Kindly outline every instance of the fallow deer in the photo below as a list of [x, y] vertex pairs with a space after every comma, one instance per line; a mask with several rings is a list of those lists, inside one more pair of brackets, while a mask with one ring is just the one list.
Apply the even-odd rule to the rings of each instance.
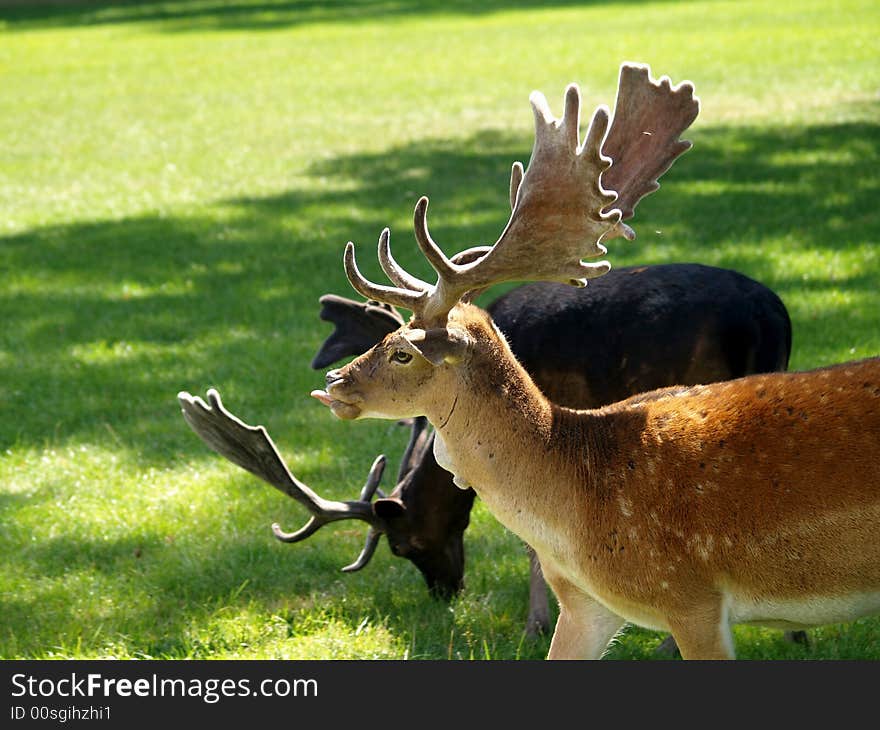
[[[520, 361], [544, 393], [556, 404], [580, 408], [599, 407], [636, 393], [664, 386], [723, 380], [751, 373], [786, 369], [791, 347], [791, 324], [784, 304], [771, 290], [737, 272], [694, 264], [672, 264], [615, 269], [583, 289], [543, 281], [514, 288], [486, 307]], [[380, 535], [384, 534], [394, 555], [410, 560], [422, 574], [432, 595], [448, 600], [462, 589], [465, 564], [464, 537], [476, 493], [453, 486], [452, 475], [438, 465], [433, 454], [433, 434], [423, 416], [412, 420], [410, 440], [402, 458], [393, 492], [369, 504], [371, 495], [382, 492], [371, 487], [361, 505], [342, 513], [334, 503], [325, 501], [332, 513], [369, 521], [366, 550], [345, 572], [365, 567]], [[214, 406], [186, 394], [180, 400], [187, 419], [197, 433], [210, 428], [208, 444], [285, 493], [299, 497], [312, 513], [320, 513], [320, 505], [295, 489], [289, 470], [261, 431], [245, 424], [226, 410], [214, 390]], [[310, 363], [317, 370], [351, 355], [361, 354], [404, 323], [393, 307], [331, 295], [321, 296], [321, 317], [335, 326]], [[547, 591], [535, 553], [531, 551], [527, 635], [541, 633], [551, 628]], [[288, 543], [306, 539], [301, 533], [295, 539], [274, 525], [275, 535]], [[260, 463], [249, 463], [249, 453], [263, 453]], [[267, 470], [266, 454], [275, 463]], [[675, 651], [666, 641], [661, 650]], [[366, 483], [378, 487], [373, 476]]]
[[[413, 311], [411, 320], [347, 366], [328, 372], [326, 389], [312, 393], [340, 419], [427, 417], [435, 429], [434, 456], [461, 487], [473, 486], [495, 517], [534, 548], [561, 606], [549, 658], [596, 658], [626, 621], [673, 634], [684, 658], [733, 658], [732, 624], [752, 623], [789, 628], [851, 620], [880, 610], [880, 357], [806, 372], [755, 375], [718, 384], [657, 390], [594, 410], [574, 410], [552, 404], [536, 386], [485, 312], [467, 302], [470, 293], [509, 280], [548, 280], [582, 285], [609, 270], [608, 262], [583, 262], [607, 253], [602, 242], [635, 233], [624, 223], [641, 197], [656, 188], [656, 175], [630, 175], [627, 169], [640, 157], [605, 141], [609, 114], [598, 107], [582, 145], [579, 134], [579, 92], [574, 84], [566, 90], [564, 116], [555, 120], [541, 94], [532, 94], [537, 136], [527, 172], [516, 162], [510, 186], [514, 212], [496, 244], [471, 250], [467, 263], [453, 263], [432, 240], [426, 222], [427, 198], [419, 200], [414, 214], [417, 244], [439, 277], [433, 286], [407, 273], [392, 259], [387, 228], [379, 238], [379, 259], [393, 286], [373, 284], [358, 271], [352, 242], [345, 247], [344, 266], [351, 285], [363, 296]], [[678, 113], [696, 106], [691, 85], [652, 82], [646, 67], [622, 66], [614, 129], [641, 130], [640, 142], [680, 152]], [[643, 93], [657, 94], [648, 108], [637, 102]], [[617, 172], [634, 184], [616, 185]]]
[[[642, 410], [647, 413], [649, 409], [653, 408], [653, 402], [655, 401], [659, 402], [665, 399], [672, 398], [684, 398], [686, 391], [683, 394], [673, 390], [674, 391], [668, 391], [664, 393], [652, 394], [647, 395], [640, 398], [632, 399], [632, 400], [627, 407], [627, 404], [622, 404], [617, 407], [609, 409], [603, 409], [600, 411], [584, 414], [574, 414], [582, 417], [574, 420], [586, 421], [589, 425], [596, 424], [594, 428], [588, 429], [583, 428], [584, 424], [580, 424], [580, 428], [570, 429], [562, 428], [560, 432], [563, 440], [563, 444], [565, 447], [562, 452], [567, 454], [571, 452], [571, 445], [578, 445], [574, 442], [582, 441], [581, 446], [585, 448], [590, 447], [596, 447], [596, 449], [590, 448], [587, 454], [583, 458], [579, 469], [576, 464], [576, 460], [574, 466], [577, 479], [574, 480], [574, 484], [569, 484], [566, 489], [561, 490], [562, 495], [571, 497], [571, 492], [573, 488], [577, 491], [578, 479], [582, 480], [581, 488], [590, 487], [595, 494], [593, 495], [592, 504], [588, 503], [584, 508], [576, 510], [571, 515], [574, 519], [575, 526], [578, 526], [578, 517], [587, 515], [591, 515], [594, 517], [599, 514], [598, 507], [601, 506], [607, 508], [610, 503], [609, 495], [611, 494], [609, 487], [612, 486], [616, 486], [619, 505], [620, 510], [624, 517], [632, 517], [632, 512], [633, 512], [631, 500], [627, 497], [626, 492], [631, 490], [633, 494], [638, 493], [632, 482], [632, 476], [628, 472], [618, 468], [618, 474], [615, 474], [614, 466], [613, 462], [610, 467], [606, 463], [606, 468], [603, 470], [598, 467], [595, 463], [596, 450], [600, 451], [602, 451], [604, 446], [611, 453], [616, 447], [617, 451], [618, 461], [621, 453], [625, 451], [627, 446], [627, 442], [620, 443], [608, 442], [607, 438], [608, 434], [602, 432], [607, 430], [608, 425], [614, 425], [618, 426], [622, 423], [626, 424], [627, 422], [632, 420], [633, 411], [637, 417], [636, 420], [642, 417], [639, 411]], [[575, 558], [573, 566], [571, 558], [568, 561], [564, 560], [559, 561], [558, 572], [562, 574], [557, 576], [555, 582], [554, 587], [560, 595], [560, 598], [562, 602], [562, 610], [558, 627], [556, 638], [554, 639], [553, 646], [554, 647], [551, 651], [551, 655], [561, 656], [568, 652], [569, 654], [574, 649], [578, 648], [578, 642], [577, 638], [578, 634], [577, 628], [579, 624], [583, 624], [586, 619], [581, 616], [579, 621], [577, 609], [581, 605], [585, 610], [589, 607], [590, 613], [594, 619], [594, 623], [603, 625], [607, 631], [607, 629], [610, 625], [613, 629], [613, 626], [618, 619], [623, 620], [619, 616], [615, 616], [610, 613], [607, 608], [603, 609], [601, 603], [595, 603], [595, 601], [590, 599], [590, 594], [591, 582], [589, 579], [592, 575], [595, 579], [595, 576], [602, 578], [602, 571], [600, 567], [597, 567], [591, 570], [589, 565], [578, 564], [578, 562]], [[704, 557], [703, 554], [711, 554], [715, 542], [706, 536], [705, 545], [698, 534], [693, 541], [684, 544], [684, 550], [679, 549], [677, 552], [673, 549], [671, 553], [669, 552], [670, 545], [666, 544], [674, 541], [671, 536], [675, 535], [680, 544], [686, 531], [691, 529], [687, 519], [682, 520], [679, 513], [682, 512], [685, 507], [687, 507], [687, 511], [693, 512], [695, 517], [699, 517], [699, 510], [693, 509], [693, 505], [689, 505], [689, 490], [683, 490], [683, 502], [681, 498], [677, 500], [673, 499], [676, 495], [663, 494], [662, 488], [658, 494], [659, 498], [657, 502], [657, 509], [651, 511], [649, 515], [650, 519], [647, 523], [648, 540], [644, 543], [643, 548], [646, 544], [645, 554], [651, 558], [654, 565], [661, 566], [662, 560], [657, 561], [658, 555], [664, 558], [668, 552], [671, 557], [677, 558], [674, 562], [669, 562], [669, 568], [670, 572], [674, 572], [675, 566], [675, 562], [681, 562], [686, 558], [688, 558], [688, 562], [682, 567], [686, 568], [691, 565], [692, 561], [687, 553], [695, 550], [699, 554], [701, 558], [708, 562], [708, 557]], [[672, 624], [676, 617], [681, 618], [682, 615], [686, 615], [689, 613], [686, 609], [690, 608], [693, 609], [693, 600], [690, 606], [686, 605], [688, 604], [687, 598], [702, 598], [704, 593], [710, 594], [713, 598], [717, 598], [719, 593], [723, 593], [722, 589], [718, 587], [718, 581], [716, 580], [714, 589], [710, 585], [711, 590], [707, 589], [706, 585], [705, 576], [703, 576], [703, 582], [699, 583], [695, 586], [688, 583], [682, 584], [681, 579], [678, 579], [672, 582], [668, 581], [660, 581], [660, 590], [665, 592], [660, 592], [660, 598], [664, 600], [655, 601], [652, 607], [649, 599], [648, 604], [654, 609], [654, 613], [659, 613], [661, 620], [665, 615], [665, 619], [668, 624]], [[194, 427], [206, 441], [211, 441], [211, 431], [217, 427], [212, 418], [217, 416], [218, 413], [222, 411], [222, 407], [219, 407], [219, 400], [216, 400], [213, 404], [213, 409], [209, 408], [202, 409], [200, 408], [192, 408], [192, 417], [188, 415], [188, 420], [197, 419], [205, 417], [207, 418], [207, 422], [200, 425], [198, 428]], [[599, 524], [599, 529], [592, 532], [592, 534], [583, 534], [584, 542], [588, 544], [591, 537], [594, 545], [597, 537], [601, 540], [602, 534], [602, 530], [610, 527], [611, 529], [607, 531], [608, 540], [605, 541], [604, 545], [610, 552], [609, 543], [616, 545], [621, 534], [616, 528], [623, 525], [618, 524], [620, 523], [615, 524], [613, 520], [609, 522]], [[723, 464], [729, 461], [737, 462], [733, 469], [743, 469], [742, 460], [748, 460], [748, 456], [742, 456], [746, 451], [742, 448], [732, 448], [727, 453], [723, 454], [719, 462], [718, 458], [714, 461], [709, 461], [713, 470], [719, 469], [719, 463]], [[640, 573], [637, 569], [630, 566], [629, 575], [623, 575], [618, 583], [623, 586], [631, 584], [634, 576], [636, 579], [636, 585], [640, 590], [644, 587], [640, 583], [651, 583], [651, 571], [650, 567], [644, 568]], [[340, 410], [341, 411], [340, 415], [361, 415], [361, 411], [360, 407], [344, 400], [338, 401], [334, 403], [330, 396], [326, 394], [317, 393], [320, 399], [326, 401], [330, 401], [330, 405], [336, 410]], [[731, 534], [726, 534], [725, 539], [721, 539], [717, 546], [719, 551], [719, 552], [731, 554], [738, 552], [741, 558], [742, 554], [743, 544], [742, 535], [735, 535], [738, 539], [734, 542]], [[265, 443], [267, 439], [263, 438], [261, 439], [257, 438], [258, 446], [254, 449], [252, 454], [248, 455], [247, 460], [250, 465], [259, 464], [262, 459], [266, 456]], [[560, 533], [557, 526], [556, 532], [549, 528], [555, 527], [553, 520], [548, 520], [546, 526], [542, 529], [550, 535], [556, 534], [558, 536], [561, 534], [564, 539], [567, 534], [569, 540], [572, 536], [577, 537], [577, 530], [565, 530], [565, 522], [563, 522], [563, 528]], [[668, 414], [656, 420], [660, 427], [659, 431], [655, 429], [653, 432], [655, 436], [663, 436], [663, 429], [668, 429], [669, 424], [675, 421], [675, 418], [669, 414]], [[219, 435], [218, 440], [219, 446], [218, 451], [223, 452], [224, 444], [228, 445], [228, 442], [233, 441], [240, 438], [240, 435], [232, 433], [227, 433]], [[771, 570], [771, 575], [776, 575], [775, 583], [779, 586], [792, 585], [796, 584], [809, 587], [809, 581], [805, 580], [789, 580], [788, 583], [780, 578], [777, 574], [779, 571], [775, 573]], [[681, 475], [687, 472], [687, 468], [682, 471], [680, 468], [673, 473], [680, 478], [675, 480], [671, 477], [667, 477], [670, 483], [666, 486], [679, 486], [691, 483], [686, 479], [682, 479]], [[495, 496], [500, 494], [503, 498], [503, 489], [497, 480], [495, 482], [489, 481], [486, 482], [489, 487], [490, 491], [483, 490], [483, 493]], [[572, 414], [569, 414], [566, 409], [550, 409], [551, 417], [554, 413], [558, 416], [557, 420], [560, 425], [564, 425], [569, 420], [567, 416]], [[704, 488], [711, 492], [712, 491], [719, 488], [719, 483], [708, 480], [705, 485], [697, 483], [694, 486], [695, 491], [702, 494]], [[662, 514], [664, 515], [669, 514], [670, 504], [672, 509], [672, 515], [678, 518], [668, 524], [663, 523], [662, 528], [657, 526], [661, 523], [658, 522], [661, 515], [661, 512], [657, 510], [661, 507], [665, 510]], [[323, 522], [329, 521], [331, 519], [337, 519], [340, 518], [336, 516], [330, 517], [331, 512], [337, 514], [343, 514], [351, 509], [348, 505], [342, 505], [342, 508], [328, 511], [327, 514], [322, 515]], [[513, 379], [514, 383], [514, 387], [508, 391], [515, 394], [524, 388], [528, 397], [528, 379], [524, 377], [520, 383], [516, 382], [517, 378]], [[878, 391], [876, 387], [872, 386], [869, 381], [863, 381], [862, 386], [866, 396], [878, 397]], [[634, 526], [635, 520], [626, 526], [630, 527], [629, 537], [624, 536], [623, 541], [620, 545], [621, 553], [625, 542], [630, 542], [630, 547], [634, 546], [632, 541], [636, 539], [637, 531], [634, 535], [631, 529], [636, 529]], [[585, 643], [581, 644], [581, 647], [585, 653], [596, 653], [589, 651], [590, 647], [595, 648], [602, 644], [601, 637], [599, 641], [584, 639]], [[415, 333], [417, 338], [425, 342], [427, 342], [433, 339], [435, 343], [443, 339], [454, 340], [455, 338], [450, 337], [449, 333], [445, 334], [440, 333], [443, 336], [436, 339], [419, 333]], [[698, 646], [692, 642], [688, 644], [689, 648], [685, 652], [685, 654], [697, 655], [710, 652], [704, 652], [705, 646]], [[355, 287], [364, 293], [364, 288], [369, 289], [369, 294], [366, 296], [373, 296], [376, 290], [366, 282], [355, 277], [355, 280], [359, 285]], [[524, 407], [526, 411], [530, 410], [527, 407], [529, 398], [527, 397], [523, 399], [515, 398], [514, 403], [518, 406], [514, 409], [518, 412], [522, 412]], [[604, 582], [608, 588], [602, 589], [607, 591], [610, 587], [613, 599], [615, 583], [612, 576], [604, 575]], [[267, 469], [267, 473], [259, 474], [259, 469], [255, 470], [254, 468], [250, 469], [270, 482], [278, 476], [270, 473], [271, 468]], [[502, 344], [496, 343], [492, 346], [491, 341], [491, 333], [488, 329], [488, 325], [486, 325], [487, 332], [483, 333], [490, 343], [490, 349], [497, 347], [503, 353], [504, 349]], [[590, 555], [590, 560], [594, 562], [597, 561], [601, 564], [607, 563], [609, 558], [601, 554], [600, 551], [598, 559], [596, 555]], [[732, 604], [729, 594], [725, 599], [721, 601], [722, 608], [723, 608], [729, 612], [732, 605], [735, 606], [735, 600]], [[411, 341], [408, 347], [403, 348], [403, 352], [412, 356], [419, 348], [413, 346]], [[776, 598], [778, 603], [780, 589], [778, 587], [769, 589], [769, 594], [771, 598]], [[640, 462], [639, 463], [648, 464], [647, 469], [649, 471], [657, 471], [656, 463], [650, 461], [646, 462]], [[393, 302], [400, 304], [400, 299], [397, 295], [401, 293], [407, 294], [400, 287], [394, 294]], [[655, 477], [653, 477], [647, 481], [654, 483], [653, 484], [656, 492], [658, 486], [662, 487], [661, 483], [662, 482]], [[514, 168], [514, 189], [513, 187], [514, 199], [516, 196], [516, 188], [520, 182], [517, 178], [516, 168]], [[222, 428], [228, 428], [230, 423], [234, 423], [233, 419], [228, 419], [223, 420], [221, 417], [220, 421]], [[754, 594], [753, 597], [756, 601], [756, 607], [760, 602], [759, 589], [751, 588]], [[420, 244], [424, 243], [426, 246], [430, 247], [431, 243], [426, 243], [427, 237], [426, 229], [420, 239]], [[626, 464], [626, 469], [634, 470], [636, 464], [635, 460], [629, 460]], [[502, 368], [502, 370], [508, 374], [512, 374], [516, 375], [517, 371], [516, 367], [511, 368]], [[748, 554], [755, 551], [756, 546], [751, 544], [751, 548], [746, 542], [745, 546], [746, 554]], [[689, 444], [692, 448], [699, 445], [699, 439], [696, 439], [692, 436]], [[629, 213], [631, 214], [633, 205], [634, 205], [633, 201], [637, 201], [639, 196], [634, 196], [630, 198]], [[743, 616], [741, 613], [745, 613], [740, 608], [740, 613], [735, 613], [732, 618], [750, 618], [747, 614]], [[531, 523], [528, 521], [525, 522], [526, 527], [522, 529], [522, 533], [528, 531], [530, 524], [534, 530], [534, 519]], [[665, 606], [671, 606], [676, 610], [672, 611], [658, 611], [657, 606], [659, 606], [661, 610]], [[419, 320], [418, 311], [416, 319], [407, 329], [411, 337], [412, 334], [413, 324]], [[535, 413], [541, 412], [542, 406], [546, 406], [546, 404], [541, 404], [539, 399], [537, 403]], [[626, 211], [625, 200], [618, 200], [618, 207]], [[876, 423], [869, 426], [869, 433], [874, 433], [875, 435], [877, 430]], [[438, 369], [447, 369], [451, 367], [450, 362], [445, 364], [438, 364]], [[515, 490], [512, 490], [511, 498], [515, 505], [518, 494]], [[705, 600], [696, 601], [698, 609], [702, 606], [705, 609]], [[187, 413], [187, 406], [188, 404], [186, 399], [182, 398], [181, 401], [184, 406], [184, 412]], [[605, 414], [605, 419], [588, 418], [584, 419], [583, 416], [593, 417]], [[794, 402], [798, 402], [799, 396], [796, 391], [794, 395], [790, 395]], [[702, 470], [706, 468], [707, 462], [699, 462], [699, 469]], [[627, 564], [626, 561], [620, 560], [616, 560], [622, 567], [627, 568]], [[815, 614], [811, 617], [811, 621], [814, 622], [818, 619], [822, 621], [822, 616], [817, 617]], [[851, 614], [853, 607], [849, 606], [850, 612], [844, 611], [840, 614], [846, 616]], [[743, 421], [747, 426], [752, 424], [750, 424], [748, 415], [743, 418]], [[703, 391], [706, 389], [694, 389], [705, 395], [709, 395], [709, 391]], [[458, 452], [459, 454], [468, 455], [468, 450], [466, 448]], [[637, 578], [646, 576], [644, 575], [648, 573], [648, 580], [639, 581]], [[306, 528], [305, 532], [312, 531], [314, 530], [314, 525], [311, 525]], [[678, 595], [677, 601], [670, 601], [670, 597], [676, 595], [676, 590]], [[619, 612], [626, 616], [630, 610], [628, 607], [626, 610], [622, 610]], [[863, 569], [861, 573], [857, 569], [854, 574], [864, 576], [865, 572]], [[630, 602], [635, 603], [638, 608], [639, 599], [634, 600], [630, 597]], [[688, 396], [687, 406], [691, 406], [692, 404], [691, 400], [692, 396]], [[742, 444], [732, 441], [730, 445], [740, 447]], [[507, 518], [512, 522], [517, 522], [518, 519], [521, 522], [523, 518], [517, 517], [517, 519], [513, 519]], [[443, 442], [446, 443], [449, 439], [449, 433], [446, 433]], [[629, 71], [625, 68], [621, 76], [622, 83], [624, 79], [624, 72], [629, 73]], [[449, 329], [447, 323], [443, 321], [442, 329]], [[423, 351], [431, 351], [422, 344], [420, 349]], [[686, 588], [690, 584], [690, 589], [682, 592], [681, 587], [682, 589], [683, 584]], [[467, 308], [462, 306], [455, 308], [466, 312]], [[725, 444], [723, 439], [719, 443], [719, 447], [723, 448]], [[536, 175], [530, 177], [540, 181], [540, 175]], [[679, 418], [678, 420], [687, 423], [687, 417], [683, 418]], [[537, 428], [541, 424], [535, 423], [536, 431], [540, 433], [540, 429]], [[819, 571], [827, 578], [828, 571]], [[553, 451], [559, 451], [559, 444], [555, 444], [556, 447]], [[334, 393], [334, 385], [327, 389]], [[266, 458], [266, 462], [271, 464], [272, 460], [271, 458]], [[751, 524], [745, 525], [746, 530], [751, 529]], [[353, 270], [353, 259], [348, 267]], [[739, 507], [735, 498], [733, 501], [734, 506]], [[598, 500], [599, 504], [594, 504], [597, 502], [596, 493], [601, 499]], [[552, 426], [554, 422], [552, 416], [550, 419], [550, 423]], [[672, 593], [667, 593], [672, 585], [673, 589]], [[516, 431], [517, 426], [521, 426], [521, 424], [513, 424]], [[637, 447], [633, 453], [638, 454], [639, 450]], [[674, 141], [675, 135], [669, 137], [669, 139]], [[616, 171], [612, 167], [612, 170], [606, 172], [612, 173]], [[646, 429], [644, 433], [649, 435], [650, 431]], [[532, 165], [535, 166], [535, 158], [533, 157]], [[509, 388], [509, 385], [505, 385], [502, 390]], [[787, 406], [786, 411], [787, 413], [789, 408], [793, 408], [793, 406]], [[774, 412], [774, 416], [778, 415], [777, 408]], [[553, 486], [556, 486], [557, 479], [553, 481]], [[683, 443], [686, 447], [688, 443], [686, 439]], [[192, 399], [190, 399], [189, 405], [193, 406]], [[693, 481], [693, 473], [689, 476], [691, 477], [690, 481]], [[632, 552], [629, 553], [628, 558], [632, 558]], [[569, 569], [570, 573], [566, 574], [565, 569]], [[862, 601], [862, 608], [865, 608], [864, 603], [866, 601]], [[718, 631], [722, 633], [722, 639], [723, 637], [723, 631], [719, 628]], [[735, 545], [738, 550], [731, 550]], [[746, 574], [750, 573], [747, 565]], [[806, 465], [809, 466], [809, 460], [806, 460]], [[611, 557], [614, 558], [614, 553], [611, 551]], [[656, 586], [657, 579], [652, 581]], [[706, 419], [709, 420], [708, 409]], [[304, 494], [304, 490], [300, 490], [300, 494]], [[665, 90], [669, 91], [668, 83]], [[674, 429], [668, 432], [671, 433], [675, 433]], [[387, 237], [386, 235], [385, 245], [387, 246]], [[611, 601], [611, 599], [605, 599], [614, 603], [617, 601]], [[643, 618], [642, 623], [648, 623]], [[644, 72], [646, 79], [647, 77], [647, 71]], [[871, 371], [876, 373], [876, 365], [874, 365], [875, 371]], [[456, 398], [455, 403], [458, 404], [458, 398]], [[806, 418], [806, 411], [802, 415]], [[693, 461], [693, 454], [691, 454], [691, 461]], [[800, 454], [794, 454], [799, 458], [800, 458]], [[636, 622], [640, 622], [638, 618], [635, 618]], [[615, 123], [617, 120], [618, 114], [615, 117]], [[454, 444], [459, 447], [463, 444]], [[804, 591], [801, 589], [800, 594], [802, 595]], [[683, 602], [685, 604], [682, 609], [681, 605]], [[592, 467], [591, 469], [586, 469], [587, 466]], [[759, 482], [761, 481], [760, 477], [756, 480]], [[581, 580], [581, 585], [578, 581], [579, 577]], [[593, 191], [595, 193], [595, 188], [599, 188], [596, 185]], [[424, 213], [424, 209], [422, 209], [422, 217]], [[819, 375], [820, 381], [823, 375]], [[524, 430], [528, 433], [528, 427]], [[252, 429], [252, 431], [258, 431], [258, 429]], [[242, 438], [242, 444], [246, 439]], [[568, 464], [569, 468], [571, 468], [572, 464]], [[311, 496], [317, 499], [315, 494]], [[581, 524], [583, 524], [584, 520], [580, 520]], [[659, 552], [656, 548], [662, 548]], [[582, 550], [574, 554], [582, 553]], [[703, 590], [695, 590], [695, 588], [699, 588]], [[247, 468], [249, 467], [244, 464], [241, 464]], [[779, 540], [778, 535], [776, 541], [777, 543]], [[575, 140], [577, 139], [576, 132], [575, 134]], [[199, 399], [195, 399], [196, 402], [199, 402]], [[532, 172], [532, 167], [530, 167], [530, 172]], [[502, 237], [502, 241], [505, 241], [504, 237]], [[446, 347], [449, 347], [449, 343], [447, 343]], [[795, 423], [795, 427], [800, 424]], [[632, 443], [628, 445], [632, 448]], [[450, 453], [455, 454], [455, 450]], [[275, 454], [276, 460], [277, 462], [277, 454]], [[796, 589], [794, 593], [799, 593]], [[599, 591], [600, 597], [601, 599], [601, 591]], [[854, 608], [858, 610], [858, 605]], [[762, 616], [757, 615], [757, 619]], [[756, 381], [752, 380], [753, 385]], [[582, 579], [587, 578], [586, 582]], [[538, 146], [536, 143], [536, 152]], [[364, 358], [360, 358], [359, 360], [364, 360]], [[671, 451], [675, 451], [675, 449], [670, 449]], [[601, 487], [605, 487], [605, 489], [600, 489]], [[503, 513], [501, 509], [497, 510]], [[671, 546], [674, 548], [677, 546], [673, 545]], [[701, 571], [692, 571], [698, 573]], [[775, 617], [771, 616], [769, 617], [772, 619]], [[875, 584], [870, 584], [870, 579], [869, 582], [870, 586]], [[393, 264], [389, 264], [389, 266], [393, 266]], [[408, 294], [412, 294], [415, 292], [411, 292]], [[265, 433], [261, 434], [265, 437]], [[632, 438], [632, 434], [628, 435]], [[604, 438], [596, 438], [600, 436]], [[229, 456], [234, 460], [233, 456]], [[688, 462], [684, 462], [686, 466]], [[868, 476], [876, 476], [875, 474]], [[289, 474], [287, 476], [287, 477], [289, 481]], [[502, 499], [502, 507], [504, 503]], [[571, 525], [569, 520], [569, 522], [569, 528]], [[757, 549], [761, 549], [759, 545]], [[817, 585], [822, 582], [820, 580]], [[751, 618], [755, 618], [754, 614]], [[598, 189], [601, 193], [601, 188]], [[436, 338], [437, 333], [434, 333]], [[552, 451], [547, 452], [552, 454]], [[494, 466], [490, 463], [489, 466]], [[773, 484], [772, 479], [770, 484]], [[683, 546], [679, 545], [680, 549]], [[765, 599], [768, 596], [764, 595]], [[693, 615], [692, 610], [690, 615]], [[385, 350], [387, 353], [387, 346]], [[408, 348], [409, 353], [406, 352]], [[520, 373], [521, 376], [525, 374]], [[870, 389], [874, 387], [873, 391]], [[446, 423], [445, 426], [450, 425]], [[278, 477], [282, 479], [285, 477]], [[515, 217], [516, 213], [512, 216]], [[442, 287], [436, 287], [439, 289]], [[437, 353], [435, 352], [435, 358]], [[425, 410], [429, 410], [426, 407]], [[491, 454], [490, 456], [490, 460], [491, 462]], [[651, 464], [654, 464], [652, 468]], [[470, 467], [466, 467], [468, 470]], [[722, 488], [720, 491], [724, 491]], [[573, 577], [576, 580], [572, 580]], [[729, 480], [728, 481], [728, 487], [729, 485]], [[731, 571], [732, 573], [736, 571]]]
[[[783, 302], [769, 288], [737, 272], [696, 264], [670, 264], [614, 269], [582, 289], [544, 281], [517, 287], [490, 303], [486, 310], [509, 342], [513, 354], [552, 402], [573, 408], [596, 408], [641, 392], [675, 384], [691, 385], [786, 369], [791, 349], [791, 323]], [[386, 535], [393, 554], [411, 560], [422, 574], [432, 594], [448, 599], [462, 589], [465, 563], [464, 536], [473, 502], [474, 491], [457, 489], [450, 474], [437, 466], [433, 453], [433, 434], [424, 432], [425, 418], [413, 419], [411, 437], [392, 493], [374, 503], [378, 529]], [[310, 363], [319, 370], [346, 357], [361, 354], [404, 323], [393, 307], [328, 294], [321, 297], [321, 317], [335, 326]], [[532, 551], [527, 634], [550, 630], [546, 586]]]

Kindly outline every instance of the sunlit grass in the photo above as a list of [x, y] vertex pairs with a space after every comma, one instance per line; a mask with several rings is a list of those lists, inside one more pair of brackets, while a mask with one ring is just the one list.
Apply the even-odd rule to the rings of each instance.
[[[869, 2], [759, 2], [531, 3], [271, 2], [98, 2], [0, 10], [0, 579], [0, 657], [234, 658], [540, 658], [549, 641], [524, 639], [528, 567], [521, 545], [478, 503], [467, 536], [467, 591], [450, 606], [431, 601], [415, 568], [381, 548], [366, 571], [346, 576], [338, 572], [362, 547], [360, 524], [332, 525], [302, 545], [281, 545], [270, 534], [273, 520], [290, 529], [305, 521], [304, 509], [207, 450], [185, 426], [176, 402], [177, 391], [218, 387], [229, 407], [249, 422], [265, 424], [299, 477], [330, 498], [352, 498], [377, 452], [389, 454], [392, 474], [406, 439], [394, 423], [338, 423], [306, 394], [322, 380], [308, 363], [330, 327], [317, 319], [317, 297], [328, 291], [350, 294], [340, 261], [345, 240], [370, 248], [384, 225], [391, 225], [398, 260], [420, 276], [428, 273], [410, 238], [412, 205], [420, 194], [431, 195], [432, 232], [448, 250], [493, 240], [506, 220], [509, 165], [529, 155], [532, 125], [527, 93], [539, 87], [557, 110], [567, 82], [579, 81], [587, 107], [611, 101], [620, 60], [648, 61], [656, 73], [694, 81], [703, 104], [690, 151], [638, 210], [636, 242], [615, 244], [610, 254], [615, 265], [691, 261], [736, 268], [774, 287], [794, 320], [793, 367], [804, 368], [880, 353], [880, 253], [876, 44], [880, 11]], [[812, 630], [810, 648], [785, 644], [778, 631], [738, 628], [737, 651], [745, 658], [880, 658], [878, 621]], [[634, 628], [620, 636], [608, 656], [650, 659], [662, 636]], [[365, 255], [364, 273], [379, 278], [378, 264]]]

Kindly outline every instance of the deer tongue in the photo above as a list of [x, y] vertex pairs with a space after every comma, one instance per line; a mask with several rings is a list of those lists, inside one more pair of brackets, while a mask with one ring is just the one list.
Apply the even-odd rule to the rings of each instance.
[[359, 406], [334, 399], [325, 390], [314, 390], [309, 394], [326, 406], [328, 406], [336, 417], [345, 420], [352, 420], [358, 417], [361, 413], [361, 409]]
[[326, 406], [332, 406], [333, 400], [326, 391], [317, 389], [310, 392], [310, 396], [316, 399]]

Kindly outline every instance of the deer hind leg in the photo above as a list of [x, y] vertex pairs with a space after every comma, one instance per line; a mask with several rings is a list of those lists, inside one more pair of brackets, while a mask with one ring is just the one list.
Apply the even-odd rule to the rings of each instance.
[[547, 578], [559, 601], [560, 611], [547, 659], [559, 660], [564, 659], [597, 659], [601, 657], [614, 635], [618, 632], [625, 622], [623, 618], [614, 613], [592, 598], [566, 582], [555, 580], [548, 573]]
[[731, 631], [726, 608], [721, 597], [717, 597], [669, 620], [672, 635], [677, 643], [683, 659], [708, 660], [735, 659], [735, 655]]
[[544, 579], [539, 560], [534, 550], [530, 547], [526, 546], [530, 562], [529, 609], [526, 627], [526, 634], [531, 637], [549, 633], [550, 628], [549, 605], [547, 590], [547, 585]]

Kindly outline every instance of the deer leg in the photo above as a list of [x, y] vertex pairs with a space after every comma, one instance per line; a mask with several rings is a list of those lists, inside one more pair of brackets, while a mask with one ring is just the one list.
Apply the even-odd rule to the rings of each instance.
[[534, 550], [530, 547], [526, 546], [530, 562], [529, 609], [526, 626], [526, 634], [530, 637], [548, 633], [550, 629], [549, 604], [547, 593], [547, 586], [542, 573], [540, 562]]
[[547, 579], [559, 600], [560, 610], [547, 659], [553, 660], [574, 659], [599, 659], [604, 652], [613, 636], [618, 632], [625, 622], [623, 618], [615, 614], [600, 603], [564, 580], [555, 580], [547, 573]]
[[799, 630], [797, 631], [784, 631], [784, 638], [787, 642], [801, 645], [807, 647], [810, 645], [810, 641], [806, 631]]
[[654, 652], [656, 656], [672, 658], [680, 655], [680, 653], [674, 637], [672, 635], [668, 635], [657, 647]]
[[731, 629], [721, 596], [669, 620], [670, 628], [683, 659], [706, 660], [735, 659]]

